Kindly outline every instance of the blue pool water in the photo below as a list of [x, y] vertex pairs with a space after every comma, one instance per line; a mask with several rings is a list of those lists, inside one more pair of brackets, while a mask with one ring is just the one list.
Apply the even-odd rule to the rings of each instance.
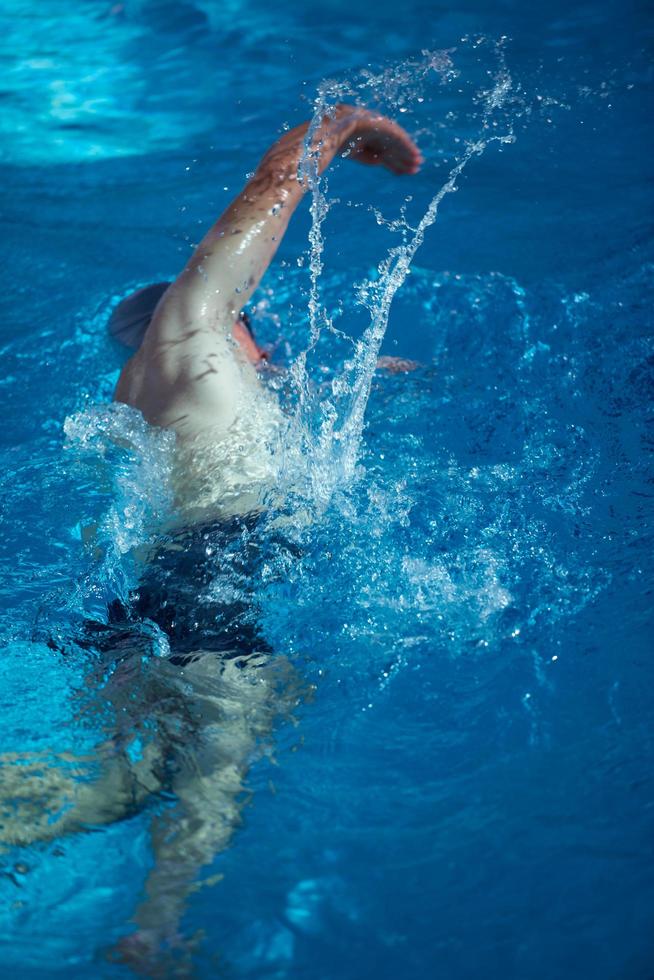
[[[111, 305], [137, 285], [174, 276], [205, 228], [237, 192], [272, 139], [311, 114], [321, 93], [348, 93], [402, 120], [427, 157], [420, 176], [402, 180], [339, 162], [320, 191], [330, 206], [322, 224], [302, 207], [257, 298], [254, 326], [280, 368], [294, 370], [312, 327], [327, 319], [374, 357], [371, 312], [385, 354], [406, 356], [420, 365], [409, 374], [374, 374], [369, 399], [362, 365], [347, 369], [352, 343], [325, 326], [308, 364], [300, 459], [287, 444], [283, 477], [294, 505], [254, 540], [261, 559], [241, 569], [237, 555], [222, 556], [206, 589], [252, 593], [257, 631], [289, 669], [277, 717], [251, 751], [238, 824], [196, 877], [218, 881], [189, 893], [179, 934], [195, 941], [163, 955], [150, 975], [255, 978], [580, 978], [646, 980], [654, 973], [654, 840], [652, 611], [654, 352], [652, 333], [652, 22], [644, 3], [550, 3], [537, 9], [515, 2], [325, 2], [318, 8], [257, 0], [92, 0], [79, 4], [7, 0], [0, 17], [3, 290], [0, 296], [2, 522], [0, 700], [3, 821], [32, 795], [41, 811], [49, 772], [79, 764], [72, 778], [92, 783], [101, 745], [120, 739], [136, 757], [147, 740], [148, 712], [138, 708], [156, 650], [126, 677], [127, 706], [108, 697], [114, 664], [72, 641], [83, 619], [105, 620], [107, 604], [135, 584], [134, 550], [151, 540], [166, 513], [166, 447], [141, 425], [107, 408], [124, 355], [105, 335]], [[4, 976], [110, 978], [133, 975], [109, 954], [127, 934], [153, 864], [151, 822], [175, 809], [174, 794], [163, 789], [114, 822], [1, 850], [1, 960]], [[419, 223], [473, 143], [478, 146], [443, 201], [392, 301], [386, 332], [378, 290], [389, 248], [410, 246]], [[346, 426], [365, 406], [365, 427], [335, 441], [324, 425]], [[90, 525], [98, 526], [99, 552], [83, 542]], [[287, 374], [273, 379], [294, 406]]]

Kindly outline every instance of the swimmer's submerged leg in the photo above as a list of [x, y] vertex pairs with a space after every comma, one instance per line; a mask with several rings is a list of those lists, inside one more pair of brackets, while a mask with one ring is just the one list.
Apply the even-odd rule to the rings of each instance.
[[247, 799], [244, 780], [250, 763], [260, 754], [279, 716], [289, 719], [303, 694], [296, 672], [285, 659], [256, 654], [227, 660], [220, 660], [213, 652], [198, 652], [192, 662], [182, 670], [163, 665], [167, 685], [184, 691], [186, 709], [200, 721], [193, 739], [176, 746], [171, 786], [174, 805], [153, 818], [152, 839], [155, 862], [145, 886], [145, 896], [134, 917], [137, 932], [125, 938], [114, 952], [115, 957], [139, 969], [153, 968], [165, 947], [179, 942], [179, 925], [189, 894], [204, 884], [214, 884], [214, 878], [198, 884], [200, 868], [209, 865], [229, 843]]
[[96, 754], [78, 758], [70, 754], [15, 755], [7, 753], [0, 757], [0, 847], [23, 846], [94, 828], [134, 815], [156, 796], [168, 802], [154, 812], [151, 825], [154, 865], [146, 881], [144, 898], [133, 919], [137, 930], [120, 943], [111, 955], [148, 975], [162, 964], [166, 947], [179, 942], [179, 923], [189, 895], [198, 888], [198, 873], [229, 845], [247, 799], [245, 781], [249, 765], [266, 749], [275, 721], [291, 719], [294, 710], [307, 693], [293, 667], [283, 658], [257, 653], [224, 659], [213, 652], [196, 651], [182, 668], [166, 660], [149, 660], [140, 683], [128, 685], [117, 672], [102, 693], [125, 722], [127, 732], [133, 734], [135, 709], [154, 736], [142, 739], [138, 759], [120, 745], [120, 736], [106, 742]]

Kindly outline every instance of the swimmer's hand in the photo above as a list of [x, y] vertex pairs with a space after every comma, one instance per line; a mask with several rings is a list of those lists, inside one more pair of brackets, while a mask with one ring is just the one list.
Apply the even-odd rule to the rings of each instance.
[[415, 143], [401, 126], [384, 116], [362, 109], [346, 106], [339, 106], [337, 111], [350, 116], [355, 128], [353, 133], [341, 151], [341, 155], [357, 162], [372, 166], [382, 165], [397, 175], [412, 175], [417, 173], [425, 160]]
[[[317, 159], [319, 173], [324, 171], [335, 157], [339, 155], [370, 166], [383, 166], [395, 174], [416, 174], [425, 160], [416, 144], [401, 126], [387, 117], [359, 106], [339, 104], [324, 116], [320, 124], [314, 128], [309, 154]], [[260, 188], [267, 188], [270, 182], [277, 185], [276, 195], [285, 184], [287, 193], [292, 193], [289, 185], [296, 181], [300, 164], [306, 153], [305, 139], [313, 123], [306, 122], [285, 133], [266, 153], [250, 185], [250, 192], [260, 193]], [[295, 183], [296, 194], [302, 194], [308, 187], [301, 179]]]

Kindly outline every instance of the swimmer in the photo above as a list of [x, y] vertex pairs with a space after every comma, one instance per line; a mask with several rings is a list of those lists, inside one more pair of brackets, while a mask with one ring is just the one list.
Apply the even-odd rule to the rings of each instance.
[[[244, 516], [256, 500], [247, 481], [265, 474], [265, 440], [279, 422], [279, 407], [256, 373], [265, 356], [241, 315], [277, 250], [294, 212], [310, 185], [298, 174], [310, 125], [306, 122], [282, 136], [264, 156], [250, 181], [208, 232], [172, 286], [156, 285], [116, 312], [115, 333], [132, 329], [131, 343], [139, 349], [122, 371], [114, 398], [141, 411], [148, 423], [173, 430], [177, 437], [177, 502], [187, 521], [222, 518], [222, 528]], [[260, 638], [250, 637], [235, 672], [228, 661], [195, 650], [183, 672], [192, 702], [200, 701], [203, 718], [225, 718], [225, 699], [230, 703], [228, 727], [206, 725], [201, 764], [184, 765], [172, 785], [178, 803], [174, 816], [155, 821], [153, 835], [156, 863], [146, 885], [147, 897], [134, 916], [138, 931], [120, 945], [120, 959], [136, 967], [157, 952], [166, 936], [174, 935], [187, 894], [200, 867], [226, 846], [240, 809], [235, 804], [255, 743], [280, 714], [290, 717], [302, 685], [284, 658], [261, 650]], [[381, 166], [398, 175], [416, 175], [424, 159], [416, 145], [397, 123], [363, 108], [340, 105], [314, 131], [310, 151], [321, 174], [338, 154], [365, 165]], [[207, 460], [215, 459], [216, 445], [222, 447], [221, 465], [232, 472], [231, 481], [215, 470], [207, 480]], [[386, 358], [379, 366], [392, 370], [412, 370], [413, 362]], [[161, 608], [172, 606], [158, 594], [146, 615], [157, 622]], [[237, 618], [230, 614], [227, 635], [244, 635]], [[171, 653], [179, 648], [179, 642], [160, 621], [171, 639]], [[232, 691], [219, 677], [229, 667]], [[158, 300], [149, 324], [147, 308], [154, 298]], [[187, 628], [185, 642], [194, 645]], [[170, 584], [173, 569], [163, 579]]]
[[[182, 945], [178, 927], [189, 893], [198, 886], [198, 874], [229, 842], [244, 802], [244, 780], [252, 760], [280, 717], [288, 719], [308, 692], [288, 660], [272, 651], [259, 634], [250, 599], [240, 586], [262, 554], [248, 484], [265, 473], [265, 437], [279, 423], [280, 409], [256, 372], [265, 357], [241, 313], [267, 268], [308, 185], [298, 174], [309, 126], [308, 122], [284, 134], [266, 153], [251, 180], [206, 235], [176, 280], [143, 289], [116, 308], [110, 328], [116, 337], [137, 350], [120, 375], [114, 399], [140, 411], [149, 424], [175, 431], [177, 448], [177, 493], [183, 523], [154, 549], [127, 606], [112, 602], [106, 623], [87, 623], [70, 644], [91, 650], [98, 672], [97, 697], [113, 708], [108, 736], [91, 759], [63, 756], [57, 759], [1, 757], [5, 789], [0, 778], [0, 846], [51, 838], [128, 817], [160, 795], [175, 804], [153, 814], [151, 826], [154, 863], [133, 921], [137, 930], [118, 944], [113, 955], [145, 976], [167, 975], [165, 950]], [[383, 166], [394, 174], [416, 174], [423, 158], [401, 126], [365, 109], [341, 105], [317, 127], [310, 147], [321, 173], [338, 153], [363, 164]], [[208, 480], [203, 460], [215, 457], [216, 448], [230, 479]], [[163, 636], [170, 649], [164, 658], [151, 651]], [[62, 650], [60, 638], [47, 640], [54, 649]], [[215, 587], [221, 574], [227, 588]]]
[[[194, 511], [213, 506], [214, 514], [226, 516], [252, 509], [257, 495], [249, 492], [257, 480], [265, 480], [267, 469], [266, 442], [280, 421], [280, 409], [273, 395], [261, 382], [256, 370], [265, 356], [240, 316], [269, 265], [310, 182], [298, 174], [310, 123], [305, 123], [284, 134], [265, 154], [250, 181], [205, 236], [176, 280], [168, 288], [153, 286], [153, 292], [135, 296], [136, 307], [160, 296], [139, 348], [121, 371], [114, 399], [140, 410], [150, 425], [172, 429], [177, 435], [177, 465], [173, 481], [179, 506], [191, 520]], [[310, 150], [321, 173], [339, 153], [356, 162], [384, 167], [396, 175], [416, 174], [424, 161], [416, 145], [399, 125], [385, 117], [359, 107], [340, 105], [314, 131]], [[217, 446], [223, 450], [209, 478], [206, 472]], [[125, 328], [120, 309], [114, 333]], [[129, 320], [130, 303], [122, 316]]]

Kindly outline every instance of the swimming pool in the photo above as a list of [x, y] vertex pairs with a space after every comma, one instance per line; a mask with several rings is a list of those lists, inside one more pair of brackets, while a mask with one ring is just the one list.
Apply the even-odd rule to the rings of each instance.
[[[131, 288], [172, 275], [281, 129], [311, 115], [319, 90], [368, 95], [408, 126], [428, 158], [420, 177], [401, 182], [341, 164], [329, 175], [327, 217], [312, 224], [309, 206], [295, 220], [253, 313], [257, 334], [289, 368], [307, 344], [312, 295], [325, 326], [307, 369], [312, 401], [300, 460], [288, 453], [286, 478], [312, 519], [281, 526], [245, 577], [265, 644], [291, 665], [293, 705], [262, 739], [239, 796], [242, 823], [198, 878], [221, 879], [190, 894], [181, 933], [199, 937], [191, 959], [199, 977], [649, 977], [652, 963], [652, 536], [651, 431], [654, 360], [651, 325], [651, 21], [640, 4], [546, 5], [410, 2], [406, 7], [330, 0], [318, 10], [233, 1], [34, 4], [11, 0], [2, 13], [3, 394], [2, 745], [7, 770], [41, 773], [66, 754], [92, 761], [99, 742], [116, 733], [137, 752], [137, 735], [102, 695], [107, 679], [92, 651], [59, 653], [83, 619], [105, 617], [107, 604], [134, 584], [132, 552], [165, 514], [165, 448], [134, 423], [130, 452], [112, 438], [122, 423], [106, 408], [124, 355], [105, 336], [109, 310]], [[130, 976], [106, 955], [127, 933], [153, 862], [149, 828], [155, 811], [175, 808], [165, 791], [121, 821], [2, 852], [2, 953], [7, 976]], [[373, 287], [389, 248], [410, 244], [419, 222], [470, 143], [511, 135], [472, 154], [454, 193], [445, 195], [392, 305], [380, 352], [419, 362], [410, 374], [375, 373], [370, 393], [343, 370], [353, 347], [334, 330], [361, 337], [380, 301]], [[346, 423], [358, 391], [366, 428], [335, 441], [326, 422]], [[93, 524], [101, 526], [99, 558], [82, 541]], [[229, 562], [212, 586], [236, 587]], [[489, 94], [507, 76], [511, 86], [489, 107]]]

